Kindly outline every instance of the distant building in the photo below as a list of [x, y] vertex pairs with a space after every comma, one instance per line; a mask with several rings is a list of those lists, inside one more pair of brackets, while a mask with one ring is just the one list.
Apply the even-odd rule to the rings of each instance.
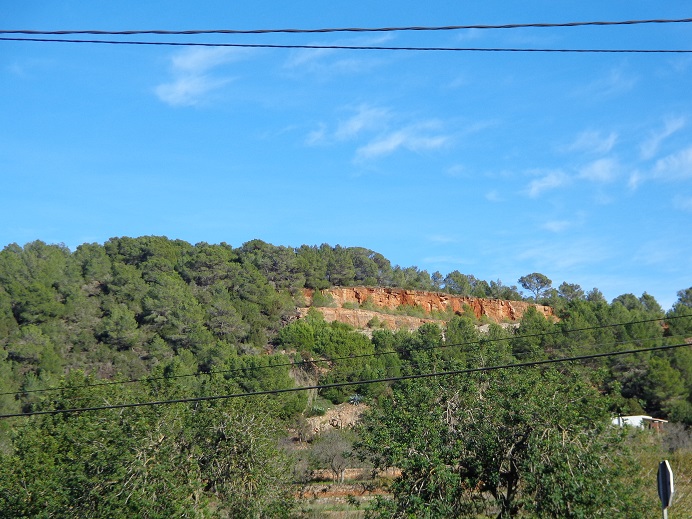
[[667, 420], [660, 419], [645, 415], [633, 415], [629, 416], [619, 416], [612, 419], [612, 424], [621, 427], [626, 425], [639, 428], [661, 430], [664, 423], [667, 423]]

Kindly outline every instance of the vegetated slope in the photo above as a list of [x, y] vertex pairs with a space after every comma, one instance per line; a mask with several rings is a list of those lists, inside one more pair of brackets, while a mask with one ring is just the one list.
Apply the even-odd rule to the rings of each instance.
[[[553, 355], [560, 351], [602, 351], [692, 334], [686, 320], [671, 320], [665, 329], [654, 322], [569, 335], [566, 330], [665, 317], [652, 296], [624, 294], [608, 304], [596, 288], [585, 294], [579, 286], [563, 283], [558, 290], [544, 288], [546, 306], [522, 300], [517, 288], [459, 273], [432, 274], [414, 267], [393, 266], [388, 259], [370, 249], [326, 245], [291, 248], [254, 240], [236, 248], [226, 244], [190, 243], [152, 236], [136, 238], [112, 238], [104, 244], [85, 244], [72, 251], [63, 246], [36, 241], [21, 247], [13, 243], [0, 251], [0, 394], [0, 406], [7, 410], [31, 409], [40, 396], [37, 390], [58, 385], [63, 375], [78, 368], [98, 378], [141, 378], [176, 363], [191, 373], [225, 370], [245, 370], [240, 385], [248, 391], [290, 385], [299, 377], [287, 369], [260, 370], [261, 365], [284, 364], [288, 362], [282, 351], [305, 358], [331, 358], [401, 348], [391, 366], [378, 359], [303, 375], [313, 381], [375, 378], [398, 372], [397, 362], [410, 362], [402, 342], [437, 344], [441, 339], [467, 341], [475, 339], [463, 320], [495, 322], [521, 322], [522, 331], [534, 334], [553, 329], [565, 334], [530, 341], [517, 334], [511, 337], [511, 353]], [[645, 409], [663, 416], [692, 416], [685, 393], [692, 385], [691, 370], [682, 354], [671, 354], [612, 364], [612, 376], [628, 400], [645, 402]], [[349, 330], [307, 319], [301, 326], [290, 325], [310, 300], [313, 307], [323, 307], [324, 320], [347, 320], [357, 328], [370, 327], [372, 339], [353, 339]], [[692, 307], [692, 289], [681, 291], [679, 301], [669, 315], [679, 317]], [[412, 330], [423, 327], [416, 337], [388, 336], [386, 330]], [[337, 401], [348, 396], [334, 391], [332, 398]], [[554, 315], [557, 325], [545, 319]], [[301, 406], [298, 398], [291, 406]]]
[[[454, 449], [500, 431], [511, 442], [528, 434], [541, 421], [554, 433], [569, 425], [579, 443], [594, 426], [608, 425], [611, 413], [648, 414], [692, 425], [692, 347], [597, 359], [552, 368], [520, 369], [458, 378], [434, 377], [414, 383], [395, 381], [406, 376], [681, 343], [692, 335], [692, 288], [681, 290], [675, 307], [665, 314], [650, 295], [623, 294], [608, 304], [597, 289], [586, 293], [573, 284], [535, 296], [553, 309], [556, 319], [546, 319], [546, 310], [527, 303], [514, 332], [491, 321], [485, 334], [478, 331], [479, 320], [492, 321], [491, 311], [476, 313], [476, 297], [487, 308], [518, 309], [521, 298], [515, 288], [453, 272], [448, 275], [392, 266], [384, 257], [366, 249], [323, 246], [277, 247], [257, 240], [240, 246], [195, 244], [160, 237], [113, 238], [103, 245], [86, 243], [74, 251], [40, 242], [8, 246], [0, 252], [0, 414], [25, 413], [226, 395], [240, 396], [181, 404], [38, 416], [0, 421], [0, 509], [9, 517], [53, 514], [131, 516], [211, 515], [289, 517], [292, 476], [297, 470], [277, 447], [276, 438], [308, 416], [347, 401], [368, 403], [372, 433], [392, 426], [402, 453], [417, 452], [420, 460], [436, 458], [446, 433]], [[372, 311], [370, 337], [341, 322], [327, 322], [318, 308], [340, 310]], [[449, 427], [471, 418], [463, 413], [486, 390], [498, 396], [484, 399], [488, 417], [472, 422], [491, 429], [469, 435], [467, 427]], [[438, 318], [411, 331], [378, 326], [372, 318], [384, 319], [389, 313]], [[324, 435], [314, 443], [322, 465], [335, 448], [352, 441], [346, 428], [344, 434]], [[456, 491], [478, 487], [460, 483], [457, 473], [431, 482], [432, 495], [452, 495], [435, 486], [448, 481]], [[543, 479], [549, 493], [574, 479], [563, 475]], [[303, 319], [296, 319], [298, 308], [306, 305], [306, 288], [311, 290], [313, 306]], [[449, 471], [461, 467], [454, 451], [438, 468]], [[563, 436], [559, 434], [545, 448], [562, 448]], [[573, 410], [575, 388], [587, 397]], [[558, 390], [563, 396], [560, 412], [552, 412]], [[542, 391], [546, 376], [551, 376], [554, 391]], [[501, 468], [477, 481], [490, 481], [503, 473]], [[587, 495], [567, 488], [566, 499]], [[390, 445], [389, 440], [368, 442], [371, 447]], [[318, 386], [309, 395], [295, 386]], [[506, 428], [518, 416], [520, 429]], [[412, 429], [412, 418], [423, 420]]]

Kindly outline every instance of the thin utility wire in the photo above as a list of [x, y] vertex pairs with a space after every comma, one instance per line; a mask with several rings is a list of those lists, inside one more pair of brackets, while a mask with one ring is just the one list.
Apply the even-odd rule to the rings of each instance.
[[328, 28], [306, 29], [289, 28], [279, 29], [258, 29], [244, 30], [224, 29], [175, 31], [171, 30], [135, 30], [115, 31], [93, 30], [63, 30], [51, 31], [29, 30], [0, 30], [0, 34], [55, 35], [89, 34], [94, 35], [138, 35], [145, 34], [168, 35], [187, 35], [230, 34], [236, 35], [247, 34], [270, 34], [281, 33], [302, 34], [348, 32], [365, 33], [373, 32], [436, 31], [450, 31], [474, 29], [484, 30], [493, 29], [548, 28], [591, 26], [613, 26], [655, 24], [692, 23], [692, 18], [683, 18], [681, 19], [656, 19], [613, 21], [591, 21], [547, 23], [521, 23], [496, 25], [478, 24], [472, 25], [416, 26], [368, 28], [353, 27], [347, 28]]
[[317, 390], [360, 385], [449, 376], [516, 368], [522, 368], [607, 357], [619, 356], [652, 351], [668, 350], [692, 345], [687, 343], [606, 353], [577, 356], [565, 358], [536, 361], [518, 364], [509, 364], [457, 370], [372, 379], [280, 389], [200, 397], [120, 404], [101, 406], [38, 411], [0, 415], [0, 419], [16, 417], [25, 417], [39, 415], [52, 415], [139, 407], [210, 401], [266, 395], [273, 395], [310, 390]]
[[[511, 340], [513, 337], [494, 339], [483, 339], [463, 343], [449, 344], [443, 344], [434, 346], [411, 348], [404, 351], [390, 350], [367, 354], [330, 358], [321, 358], [297, 362], [289, 362], [224, 370], [192, 373], [186, 374], [125, 380], [100, 382], [89, 384], [0, 393], [2, 395], [26, 396], [30, 394], [59, 391], [86, 389], [102, 386], [117, 385], [142, 382], [150, 382], [175, 379], [219, 375], [254, 372], [262, 370], [284, 367], [294, 368], [306, 365], [316, 365], [322, 363], [330, 363], [335, 364], [343, 360], [377, 357], [381, 355], [398, 354], [414, 352], [423, 352], [459, 346], [484, 345], [485, 342], [494, 342]], [[662, 337], [653, 337], [627, 340], [604, 344], [593, 344], [583, 345], [582, 350], [593, 349], [604, 346], [617, 346], [637, 342], [641, 345], [654, 341], [659, 341]], [[511, 353], [512, 358], [519, 359], [536, 355], [536, 351], [526, 351], [528, 352]], [[569, 350], [571, 346], [567, 345], [560, 348], [550, 348], [549, 353], [553, 354]], [[82, 400], [90, 398], [89, 394], [73, 396], [73, 398]], [[665, 337], [669, 339], [686, 339], [685, 335]], [[415, 359], [400, 359], [404, 362], [415, 362]], [[480, 357], [484, 356], [481, 351]]]
[[491, 48], [459, 47], [407, 47], [385, 46], [313, 45], [267, 44], [219, 43], [188, 42], [132, 41], [39, 38], [22, 38], [0, 37], [0, 41], [16, 41], [97, 44], [124, 45], [199, 47], [256, 48], [284, 49], [352, 50], [392, 51], [453, 52], [482, 52], [505, 53], [617, 53], [644, 54], [679, 54], [692, 53], [692, 49], [571, 49], [565, 48], [561, 49], [541, 48]]
[[[378, 352], [337, 357], [315, 359], [296, 362], [295, 361], [272, 364], [261, 366], [251, 366], [226, 370], [206, 371], [200, 371], [190, 374], [173, 375], [116, 381], [107, 381], [75, 386], [66, 386], [10, 392], [1, 392], [0, 396], [7, 395], [23, 395], [27, 394], [104, 386], [177, 379], [195, 377], [207, 375], [242, 373], [282, 367], [298, 367], [320, 363], [334, 363], [344, 360], [351, 360], [376, 357], [386, 355], [403, 353], [399, 350], [387, 350]], [[421, 352], [447, 348], [467, 346], [482, 343], [491, 343], [503, 341], [559, 335], [617, 327], [624, 327], [633, 325], [692, 317], [692, 315], [683, 315], [666, 318], [657, 318], [579, 328], [505, 337], [492, 339], [488, 338], [479, 338], [479, 340], [456, 343], [417, 347], [406, 349], [404, 353], [413, 352]], [[662, 337], [649, 338], [628, 340], [609, 344], [614, 345], [630, 343], [634, 340], [640, 340], [647, 341], [661, 339]], [[532, 354], [528, 352], [515, 354], [518, 356]], [[555, 351], [559, 351], [563, 348], [556, 348]], [[683, 336], [674, 336], [669, 339]]]
[[[403, 352], [395, 350], [391, 350], [369, 354], [364, 354], [344, 357], [315, 359], [306, 361], [281, 363], [262, 366], [252, 366], [227, 370], [214, 371], [180, 375], [154, 377], [146, 379], [137, 379], [71, 386], [4, 393], [0, 393], [0, 395], [13, 395], [20, 396], [32, 393], [66, 390], [86, 389], [101, 386], [175, 379], [219, 374], [244, 373], [281, 367], [294, 367], [322, 363], [335, 363], [341, 360], [348, 360], [366, 357], [373, 357], [390, 354], [429, 351], [451, 347], [480, 344], [484, 342], [493, 342], [513, 339], [511, 337], [497, 339], [470, 341], [465, 343], [445, 344], [427, 347], [411, 348]], [[512, 353], [511, 356], [517, 359], [536, 355], [535, 350], [519, 353]], [[627, 340], [606, 344], [611, 347], [625, 344], [632, 344], [636, 340]], [[635, 339], [640, 343], [646, 343], [652, 341], [658, 341], [662, 337]], [[570, 346], [559, 348], [551, 348], [550, 353], [560, 352], [568, 350]], [[72, 397], [80, 400], [91, 398], [89, 394]], [[588, 344], [584, 348], [596, 348], [605, 344]], [[666, 337], [670, 339], [685, 339], [684, 335]], [[412, 362], [416, 359], [402, 359], [403, 362]]]

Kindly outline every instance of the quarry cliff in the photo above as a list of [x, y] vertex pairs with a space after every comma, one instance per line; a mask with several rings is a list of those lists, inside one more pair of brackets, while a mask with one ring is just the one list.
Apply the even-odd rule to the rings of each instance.
[[[323, 297], [330, 301], [330, 305], [317, 307], [327, 321], [337, 321], [346, 323], [358, 328], [370, 327], [374, 319], [382, 326], [392, 329], [415, 329], [427, 322], [440, 322], [439, 314], [452, 314], [463, 315], [469, 312], [477, 319], [483, 318], [498, 323], [517, 322], [529, 308], [534, 308], [547, 318], [555, 318], [552, 307], [527, 302], [478, 298], [454, 295], [440, 292], [431, 292], [381, 287], [333, 287], [320, 291]], [[390, 312], [407, 307], [418, 308], [426, 315], [419, 317], [393, 314]], [[300, 309], [300, 314], [304, 316], [313, 304], [314, 291], [307, 289], [303, 293], [307, 307]]]

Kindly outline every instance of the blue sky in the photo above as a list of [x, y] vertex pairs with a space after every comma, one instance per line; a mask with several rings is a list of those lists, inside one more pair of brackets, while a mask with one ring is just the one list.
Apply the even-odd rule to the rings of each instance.
[[[447, 273], [453, 270], [514, 285], [519, 277], [537, 270], [553, 280], [599, 288], [609, 300], [623, 293], [650, 293], [667, 309], [692, 281], [692, 55], [353, 51], [109, 45], [0, 41], [0, 247], [38, 239], [75, 248], [83, 242], [104, 242], [114, 236], [163, 235], [192, 242], [226, 242], [236, 247], [255, 237], [277, 245], [322, 244], [370, 247], [396, 264]], [[225, 29], [427, 26], [692, 17], [689, 1], [482, 2], [246, 1], [21, 1], [2, 0], [2, 29], [64, 30]], [[692, 23], [642, 26], [424, 32], [182, 37], [136, 36], [131, 40], [286, 44], [481, 47], [692, 49]]]

